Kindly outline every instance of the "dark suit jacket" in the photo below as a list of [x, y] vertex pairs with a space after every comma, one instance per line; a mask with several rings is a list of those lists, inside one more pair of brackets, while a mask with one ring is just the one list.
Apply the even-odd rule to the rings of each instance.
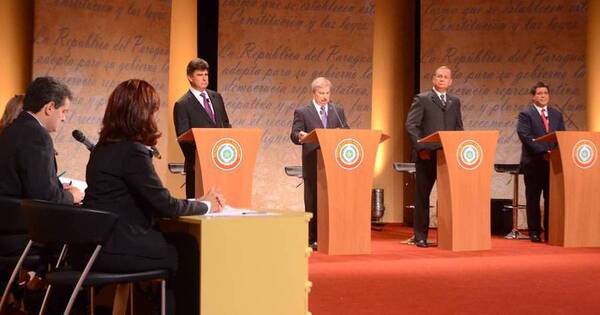
[[73, 197], [70, 192], [64, 190], [57, 176], [57, 169], [53, 142], [47, 130], [30, 114], [26, 112], [22, 112], [17, 119], [0, 134], [0, 195], [24, 199], [37, 199], [66, 204], [73, 204]]
[[[213, 106], [213, 110], [215, 115], [215, 122], [212, 121], [203, 106], [189, 90], [174, 104], [174, 121], [177, 137], [181, 135], [191, 128], [232, 128], [229, 121], [222, 96], [217, 92], [207, 89], [206, 91]], [[195, 143], [179, 143], [185, 158], [186, 182], [189, 187], [193, 187], [195, 182], [194, 178], [195, 156]]]
[[[534, 105], [530, 104], [525, 109], [520, 112], [518, 116], [517, 133], [522, 143], [521, 164], [529, 164], [544, 161], [544, 154], [554, 148], [556, 144], [547, 142], [533, 142], [534, 139], [546, 134], [542, 119]], [[549, 132], [560, 131], [565, 131], [565, 126], [561, 112], [552, 107], [548, 106]]]
[[[293, 122], [290, 137], [293, 143], [300, 145], [299, 134], [300, 131], [310, 132], [316, 128], [324, 128], [318, 112], [317, 112], [312, 101], [306, 106], [295, 110]], [[317, 158], [316, 151], [320, 145], [313, 143], [302, 144], [303, 179], [316, 180]], [[343, 108], [333, 104], [328, 104], [328, 124], [327, 128], [331, 129], [338, 128], [349, 128]]]
[[440, 99], [432, 89], [415, 96], [408, 113], [406, 123], [406, 128], [413, 146], [413, 159], [417, 151], [424, 150], [434, 151], [440, 148], [441, 144], [434, 144], [418, 143], [417, 141], [422, 138], [438, 131], [453, 130], [464, 130], [463, 126], [460, 99], [447, 93], [447, 103], [445, 109]]
[[167, 244], [162, 234], [155, 226], [155, 217], [172, 217], [203, 214], [207, 212], [207, 206], [202, 203], [172, 198], [169, 192], [162, 184], [155, 171], [152, 161], [152, 155], [148, 148], [139, 142], [127, 141], [122, 141], [115, 143], [97, 145], [91, 154], [86, 171], [86, 178], [88, 186], [83, 203], [85, 207], [112, 212], [120, 216], [114, 231], [103, 249], [106, 253], [120, 254], [156, 258], [166, 257], [168, 253]]
[[[222, 96], [217, 92], [207, 89], [206, 91], [213, 106], [216, 122], [213, 122], [203, 106], [189, 90], [174, 104], [174, 122], [177, 136], [181, 135], [191, 128], [231, 128]], [[193, 144], [189, 145], [183, 144], [182, 149], [187, 159], [189, 153], [193, 159], [195, 146]]]

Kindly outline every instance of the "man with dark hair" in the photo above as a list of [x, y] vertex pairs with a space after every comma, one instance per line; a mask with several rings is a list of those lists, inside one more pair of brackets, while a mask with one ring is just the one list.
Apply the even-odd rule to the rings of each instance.
[[28, 87], [24, 100], [23, 111], [19, 116], [0, 136], [0, 190], [0, 196], [5, 196], [23, 199], [38, 199], [67, 204], [80, 203], [84, 194], [74, 186], [63, 187], [57, 176], [57, 169], [55, 157], [56, 153], [49, 133], [57, 131], [69, 110], [72, 96], [70, 91], [66, 85], [52, 77], [38, 77]]
[[437, 160], [436, 151], [442, 147], [438, 144], [418, 143], [419, 139], [439, 131], [448, 130], [463, 130], [460, 98], [448, 94], [448, 90], [452, 83], [451, 70], [444, 65], [436, 69], [432, 77], [433, 88], [415, 96], [407, 116], [406, 128], [412, 143], [416, 170], [416, 181], [414, 222], [413, 227], [415, 244], [419, 247], [428, 247], [427, 239], [430, 219], [429, 202], [430, 194], [437, 177]]
[[544, 203], [544, 240], [548, 242], [549, 188], [549, 163], [547, 155], [556, 145], [555, 143], [543, 142], [537, 142], [533, 140], [550, 132], [565, 130], [564, 120], [560, 111], [548, 106], [550, 99], [549, 86], [539, 81], [531, 88], [532, 104], [528, 105], [518, 115], [517, 133], [522, 144], [521, 161], [521, 167], [523, 171], [526, 191], [526, 207], [529, 235], [531, 242], [540, 242], [541, 226], [540, 196], [543, 191]]
[[330, 92], [332, 84], [327, 78], [319, 77], [312, 81], [311, 86], [312, 94], [312, 99], [307, 105], [295, 110], [290, 136], [292, 142], [298, 145], [302, 145], [302, 162], [303, 170], [305, 211], [313, 214], [313, 217], [309, 223], [309, 244], [313, 249], [317, 249], [317, 222], [318, 218], [317, 203], [317, 149], [319, 149], [319, 144], [303, 142], [306, 136], [312, 131], [317, 128], [349, 128], [344, 112], [343, 108], [330, 102]]
[[[188, 130], [192, 128], [231, 128], [222, 96], [218, 92], [207, 89], [209, 82], [209, 66], [207, 62], [200, 58], [195, 58], [188, 63], [187, 70], [187, 78], [190, 83], [190, 89], [174, 104], [174, 122], [177, 136], [179, 137]], [[195, 198], [195, 144], [191, 143], [179, 143], [185, 158], [186, 186], [186, 194], [187, 198]]]

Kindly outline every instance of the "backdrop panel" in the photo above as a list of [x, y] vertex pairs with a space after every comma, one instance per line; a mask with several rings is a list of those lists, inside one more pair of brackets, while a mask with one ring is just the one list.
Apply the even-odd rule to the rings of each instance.
[[[166, 134], [168, 119], [167, 105], [169, 50], [171, 7], [170, 1], [160, 0], [149, 0], [72, 1], [36, 0], [34, 16], [34, 36], [33, 77], [49, 75], [59, 78], [69, 86], [74, 94], [74, 101], [66, 122], [53, 138], [58, 155], [59, 171], [67, 170], [66, 176], [81, 179], [85, 178], [85, 168], [89, 155], [85, 147], [75, 141], [71, 136], [72, 129], [81, 129], [93, 142], [97, 141], [102, 119], [110, 92], [123, 80], [134, 78], [147, 80], [158, 90], [161, 100], [161, 109], [159, 113], [159, 128]], [[166, 170], [166, 158], [157, 163], [157, 169], [162, 176]], [[159, 140], [159, 150], [166, 148], [166, 136]]]
[[[437, 66], [446, 65], [452, 69], [454, 82], [450, 92], [461, 97], [465, 129], [496, 129], [501, 131], [495, 163], [519, 163], [521, 146], [516, 131], [517, 113], [532, 100], [528, 90], [536, 81], [543, 81], [550, 85], [551, 103], [563, 113], [567, 130], [585, 130], [585, 70], [584, 57], [586, 42], [586, 2], [553, 0], [543, 1], [501, 1], [485, 0], [469, 1], [423, 0], [421, 10], [421, 54], [420, 64], [421, 76], [420, 83], [422, 91], [431, 88], [431, 75]], [[512, 198], [512, 183], [509, 176], [496, 174], [493, 179], [492, 197], [497, 198]]]
[[264, 208], [279, 208], [283, 205], [291, 210], [303, 210], [302, 187], [296, 188], [298, 181], [285, 176], [283, 169], [285, 165], [301, 165], [301, 148], [292, 144], [289, 137], [294, 109], [307, 105], [312, 98], [310, 84], [313, 78], [324, 75], [333, 82], [332, 101], [344, 107], [351, 128], [369, 128], [371, 116], [371, 94], [374, 0], [322, 1], [220, 1], [219, 22], [219, 91], [223, 94], [233, 127], [259, 127], [265, 130], [257, 162], [254, 183], [253, 206]]

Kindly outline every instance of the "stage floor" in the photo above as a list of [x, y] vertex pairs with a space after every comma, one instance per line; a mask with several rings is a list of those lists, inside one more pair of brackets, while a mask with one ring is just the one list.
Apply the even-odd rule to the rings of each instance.
[[[492, 238], [492, 249], [488, 251], [466, 252], [457, 253], [432, 247], [423, 249], [400, 243], [411, 236], [411, 229], [400, 225], [387, 224], [382, 232], [372, 231], [372, 255], [332, 256], [315, 253], [311, 256], [309, 264], [309, 277], [313, 284], [309, 299], [309, 308], [313, 315], [337, 314], [484, 314], [533, 313], [556, 314], [600, 314], [600, 248], [586, 248], [570, 249], [522, 240], [507, 240], [499, 236]], [[431, 230], [429, 238], [435, 240], [435, 230]]]

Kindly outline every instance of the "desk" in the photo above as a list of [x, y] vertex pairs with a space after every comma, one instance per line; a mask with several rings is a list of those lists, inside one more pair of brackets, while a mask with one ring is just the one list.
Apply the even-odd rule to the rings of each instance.
[[253, 215], [212, 217], [206, 216], [191, 216], [161, 222], [161, 229], [165, 231], [189, 233], [196, 238], [200, 247], [200, 314], [209, 315], [253, 315], [308, 314], [308, 295], [311, 285], [308, 279], [308, 261], [311, 251], [307, 246], [307, 224], [311, 214], [299, 213], [281, 213], [273, 215]]

